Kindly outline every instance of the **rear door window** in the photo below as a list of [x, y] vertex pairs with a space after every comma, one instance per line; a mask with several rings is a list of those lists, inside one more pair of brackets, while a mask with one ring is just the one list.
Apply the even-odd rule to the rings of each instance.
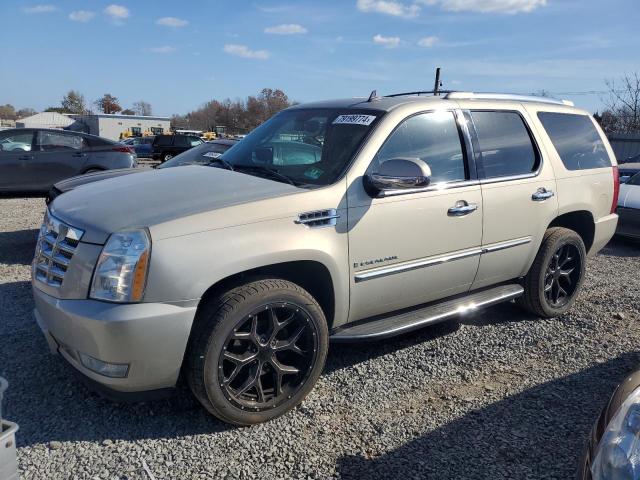
[[169, 135], [166, 135], [162, 136], [157, 136], [154, 142], [154, 145], [163, 146], [168, 146], [172, 145], [173, 138], [174, 137]]
[[495, 178], [530, 174], [536, 171], [539, 165], [539, 155], [527, 127], [519, 113], [510, 111], [471, 111], [471, 115], [478, 139], [480, 158], [480, 175], [484, 178]]
[[37, 149], [44, 152], [62, 152], [77, 151], [85, 147], [84, 140], [82, 136], [66, 134], [56, 132], [44, 131], [39, 131], [37, 141]]
[[586, 115], [551, 112], [539, 112], [538, 117], [550, 138], [565, 167], [569, 170], [578, 170], [611, 167], [612, 163], [602, 140], [591, 119]]
[[188, 148], [192, 147], [190, 137], [178, 136], [175, 138], [175, 144], [173, 144], [177, 147]]

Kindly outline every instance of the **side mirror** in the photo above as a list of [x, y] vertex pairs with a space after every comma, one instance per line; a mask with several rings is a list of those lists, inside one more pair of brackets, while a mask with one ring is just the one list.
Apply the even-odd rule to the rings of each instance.
[[363, 180], [365, 189], [370, 196], [377, 197], [383, 193], [392, 190], [398, 190], [420, 188], [428, 186], [430, 182], [431, 171], [428, 165], [420, 159], [414, 158], [399, 158], [389, 160], [382, 163], [378, 172], [372, 173], [365, 176]]

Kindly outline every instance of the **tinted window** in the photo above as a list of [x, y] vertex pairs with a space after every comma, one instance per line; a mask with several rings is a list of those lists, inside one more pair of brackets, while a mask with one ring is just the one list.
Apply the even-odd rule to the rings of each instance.
[[491, 178], [526, 174], [536, 171], [539, 162], [538, 155], [523, 119], [518, 113], [501, 111], [472, 111], [471, 114], [477, 135], [481, 157], [481, 168], [484, 178]]
[[190, 137], [180, 136], [176, 136], [174, 144], [175, 146], [185, 148], [189, 148], [192, 146]]
[[155, 138], [154, 145], [163, 146], [169, 146], [171, 145], [173, 140], [173, 136], [169, 135], [162, 135], [164, 136], [159, 136]]
[[189, 137], [189, 141], [191, 146], [196, 146], [201, 144], [204, 143], [199, 137]]
[[575, 170], [608, 167], [612, 165], [603, 142], [589, 117], [585, 115], [548, 112], [539, 112], [538, 116], [551, 140], [563, 163], [568, 170]]
[[84, 137], [84, 141], [91, 147], [101, 147], [110, 146], [114, 144], [115, 143], [111, 141], [103, 138], [95, 137]]
[[38, 131], [37, 145], [38, 149], [45, 152], [71, 151], [83, 149], [83, 137], [75, 135], [72, 135], [55, 132], [43, 131]]
[[33, 135], [32, 131], [20, 131], [22, 132], [11, 131], [11, 132], [0, 133], [0, 152], [18, 152], [31, 151]]
[[454, 116], [452, 112], [431, 112], [414, 116], [402, 122], [390, 136], [377, 154], [370, 170], [375, 170], [384, 162], [392, 159], [407, 158], [419, 159], [423, 161], [430, 167], [432, 174], [432, 183], [465, 180], [465, 164], [459, 131]]

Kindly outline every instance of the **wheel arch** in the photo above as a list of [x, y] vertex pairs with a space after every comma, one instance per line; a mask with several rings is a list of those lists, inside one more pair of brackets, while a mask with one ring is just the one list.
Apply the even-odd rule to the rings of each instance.
[[558, 216], [549, 224], [547, 228], [558, 227], [562, 227], [570, 229], [576, 232], [582, 239], [585, 245], [585, 250], [589, 253], [594, 242], [595, 234], [595, 222], [593, 214], [586, 210], [577, 210], [565, 213]]
[[244, 283], [259, 279], [276, 278], [287, 280], [295, 283], [306, 290], [317, 300], [325, 315], [328, 325], [328, 329], [332, 327], [335, 317], [336, 299], [334, 282], [328, 268], [321, 262], [314, 260], [295, 260], [261, 266], [233, 274], [219, 280], [206, 290], [199, 301], [196, 316], [204, 304], [220, 294]]

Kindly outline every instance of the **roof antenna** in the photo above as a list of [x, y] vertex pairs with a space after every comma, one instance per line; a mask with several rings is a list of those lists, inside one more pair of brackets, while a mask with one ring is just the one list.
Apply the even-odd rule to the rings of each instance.
[[370, 94], [369, 98], [368, 98], [367, 102], [371, 102], [379, 98], [377, 95], [377, 90], [373, 90]]
[[437, 67], [436, 70], [434, 87], [433, 92], [434, 96], [438, 96], [440, 95], [440, 91], [439, 90], [442, 85], [441, 81], [440, 80], [440, 71], [441, 71], [440, 67]]

